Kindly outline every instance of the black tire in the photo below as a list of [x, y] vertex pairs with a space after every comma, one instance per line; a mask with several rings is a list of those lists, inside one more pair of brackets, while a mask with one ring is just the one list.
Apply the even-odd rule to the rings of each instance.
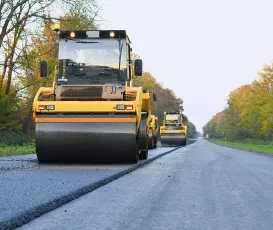
[[148, 148], [145, 152], [145, 150], [140, 151], [139, 158], [139, 159], [144, 160], [148, 159]]
[[157, 137], [154, 137], [154, 144], [153, 148], [157, 148]]
[[182, 145], [182, 146], [186, 146], [187, 144], [187, 139], [185, 139], [185, 140]]
[[139, 157], [140, 160], [144, 160], [148, 159], [148, 136], [146, 139], [146, 149], [145, 150], [141, 150], [139, 156]]
[[139, 148], [140, 150], [139, 159], [144, 160], [146, 160], [148, 157], [148, 136], [146, 128], [147, 114], [143, 115], [142, 114], [140, 125], [138, 136], [139, 138]]
[[153, 149], [154, 147], [154, 137], [152, 133], [150, 132], [149, 131], [148, 138], [148, 149]]
[[129, 163], [138, 163], [140, 157], [139, 152], [139, 142], [137, 138], [136, 143], [136, 149], [135, 154], [132, 154], [132, 156], [129, 161]]

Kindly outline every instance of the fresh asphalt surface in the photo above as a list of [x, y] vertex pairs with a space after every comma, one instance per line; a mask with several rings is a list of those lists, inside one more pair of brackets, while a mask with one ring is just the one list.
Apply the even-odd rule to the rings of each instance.
[[[273, 158], [271, 157], [215, 145], [204, 140], [200, 140], [193, 144], [177, 150], [158, 159], [143, 167], [60, 207], [40, 217], [21, 227], [21, 229], [273, 229]], [[98, 179], [101, 174], [106, 175], [116, 169], [127, 166], [107, 165], [93, 166], [87, 165], [47, 166], [40, 166], [33, 160], [16, 170], [11, 162], [1, 168], [1, 195], [0, 199], [1, 209], [0, 216], [2, 220], [11, 216], [17, 209], [30, 204], [34, 205], [41, 201], [65, 192], [92, 182], [94, 177]], [[160, 148], [154, 151], [164, 151]], [[28, 164], [34, 164], [33, 168]]]
[[[20, 225], [26, 215], [28, 216], [33, 215], [33, 210], [39, 217], [39, 212], [43, 212], [54, 208], [87, 192], [83, 188], [88, 191], [85, 187], [91, 186], [119, 173], [134, 166], [134, 164], [47, 164], [39, 164], [35, 154], [12, 157], [0, 157], [0, 229], [8, 227], [14, 228], [14, 222], [18, 222], [15, 226]], [[150, 159], [175, 148], [159, 148], [154, 150], [149, 150], [149, 157]], [[32, 212], [26, 213], [31, 210]]]

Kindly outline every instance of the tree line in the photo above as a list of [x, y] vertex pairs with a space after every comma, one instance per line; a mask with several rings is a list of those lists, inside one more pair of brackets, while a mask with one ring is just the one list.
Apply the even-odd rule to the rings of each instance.
[[272, 140], [273, 136], [273, 65], [265, 65], [262, 70], [258, 74], [257, 79], [250, 84], [243, 85], [229, 93], [227, 107], [222, 111], [213, 116], [211, 120], [203, 127], [204, 134], [209, 134], [210, 138], [216, 138], [221, 139], [225, 138], [229, 140], [243, 140], [247, 139], [268, 140]]
[[[159, 124], [162, 125], [164, 112], [177, 112], [180, 110], [184, 110], [183, 106], [183, 102], [182, 98], [177, 97], [174, 92], [170, 89], [168, 88], [164, 88], [163, 84], [158, 82], [155, 77], [153, 77], [150, 72], [145, 72], [142, 76], [137, 78], [133, 80], [133, 85], [136, 86], [140, 86], [144, 89], [147, 89], [150, 93], [151, 95], [155, 93], [157, 96], [157, 100], [155, 103], [152, 99], [151, 102], [152, 113], [157, 116], [158, 116], [159, 120]], [[191, 122], [190, 122], [188, 118], [184, 113], [183, 116], [184, 123], [188, 126], [188, 134], [189, 138], [193, 138], [197, 137], [198, 134], [195, 125]]]
[[38, 89], [42, 86], [50, 86], [53, 78], [43, 79], [39, 78], [39, 63], [42, 59], [48, 61], [49, 67], [52, 70], [57, 63], [58, 49], [58, 39], [53, 31], [52, 26], [56, 23], [61, 23], [61, 29], [94, 29], [98, 27], [99, 21], [98, 13], [99, 8], [95, 0], [61, 0], [57, 1], [53, 0], [1, 0], [0, 5], [0, 143], [13, 144], [21, 144], [30, 141], [33, 137], [34, 125], [32, 119], [32, 105], [34, 97]]
[[[29, 141], [33, 138], [34, 124], [32, 120], [32, 106], [33, 100], [38, 89], [42, 86], [50, 86], [52, 83], [52, 77], [44, 79], [39, 77], [39, 62], [42, 60], [48, 61], [48, 70], [53, 70], [57, 63], [58, 51], [58, 39], [52, 27], [56, 22], [61, 24], [61, 29], [76, 30], [98, 29], [100, 20], [99, 13], [99, 7], [95, 0], [61, 0], [57, 1], [53, 0], [1, 0], [0, 5], [0, 143], [13, 144], [21, 144]], [[164, 99], [166, 102], [161, 101], [160, 105], [171, 103], [170, 108], [174, 108], [174, 104], [179, 105], [182, 101], [179, 99], [172, 100], [174, 96], [171, 90], [164, 89], [157, 84], [156, 91], [164, 96], [159, 101]], [[157, 111], [162, 111], [161, 107], [156, 107]]]

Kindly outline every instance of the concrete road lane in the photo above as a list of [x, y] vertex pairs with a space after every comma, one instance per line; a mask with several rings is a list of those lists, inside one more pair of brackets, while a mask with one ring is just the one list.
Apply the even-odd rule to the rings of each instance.
[[203, 140], [201, 140], [194, 144], [178, 150], [159, 159], [140, 169], [65, 205], [25, 225], [20, 229], [133, 229], [257, 229], [273, 229], [273, 158], [248, 152], [215, 145]]
[[[67, 195], [74, 196], [74, 192], [85, 187], [112, 176], [122, 171], [134, 166], [134, 164], [51, 164], [39, 164], [35, 155], [24, 155], [26, 156], [8, 157], [4, 157], [0, 158], [0, 228], [6, 222], [14, 218], [19, 221], [21, 215], [29, 211], [37, 208], [38, 212], [42, 210], [37, 207], [43, 206], [43, 210], [49, 208], [42, 205], [50, 206], [53, 205], [58, 206], [57, 202], [66, 203], [62, 200], [55, 200]], [[149, 159], [162, 153], [175, 148], [159, 148], [154, 150], [149, 150]]]

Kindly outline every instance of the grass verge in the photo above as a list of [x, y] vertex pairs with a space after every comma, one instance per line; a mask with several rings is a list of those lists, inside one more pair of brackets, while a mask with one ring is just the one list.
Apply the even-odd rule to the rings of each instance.
[[0, 157], [11, 156], [21, 155], [32, 154], [36, 152], [35, 150], [35, 146], [31, 145], [13, 146], [0, 145]]
[[227, 141], [214, 139], [209, 139], [209, 141], [211, 141], [213, 143], [229, 147], [246, 150], [253, 151], [253, 152], [268, 153], [273, 154], [273, 145], [271, 144], [262, 144], [254, 143], [256, 144], [248, 143], [231, 142]]

